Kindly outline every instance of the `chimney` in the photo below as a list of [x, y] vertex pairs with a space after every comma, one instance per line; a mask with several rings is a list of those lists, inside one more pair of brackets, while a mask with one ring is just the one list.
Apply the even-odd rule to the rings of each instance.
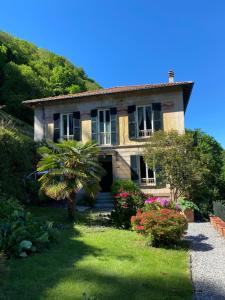
[[174, 71], [173, 70], [169, 70], [168, 74], [169, 76], [169, 83], [174, 83]]

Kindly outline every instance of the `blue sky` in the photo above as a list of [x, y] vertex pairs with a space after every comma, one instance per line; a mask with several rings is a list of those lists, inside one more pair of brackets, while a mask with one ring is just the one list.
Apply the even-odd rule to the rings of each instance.
[[88, 74], [104, 87], [133, 84], [152, 83], [164, 82], [168, 80], [167, 76], [168, 70], [172, 68], [175, 72], [175, 81], [194, 80], [195, 84], [191, 99], [186, 114], [185, 128], [199, 128], [212, 135], [225, 147], [225, 20], [225, 0], [212, 1], [194, 0], [185, 1], [175, 0], [44, 0], [33, 1], [29, 0], [1, 0], [1, 8], [0, 29], [10, 33], [20, 38], [28, 40], [40, 47], [48, 49], [66, 57], [75, 64], [83, 67]]

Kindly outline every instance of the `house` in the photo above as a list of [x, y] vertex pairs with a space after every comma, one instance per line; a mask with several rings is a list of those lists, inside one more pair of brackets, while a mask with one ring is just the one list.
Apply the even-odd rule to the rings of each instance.
[[34, 137], [36, 141], [40, 141], [44, 139], [51, 139], [55, 141], [62, 139], [70, 140], [73, 139], [85, 142], [89, 140], [96, 141], [101, 149], [101, 154], [99, 159], [106, 171], [106, 175], [102, 179], [101, 183], [102, 191], [106, 192], [109, 191], [113, 180], [117, 178], [124, 179], [130, 178], [138, 183], [141, 187], [143, 191], [157, 195], [168, 195], [169, 191], [167, 186], [162, 186], [157, 182], [155, 170], [150, 170], [146, 165], [142, 156], [143, 148], [146, 142], [156, 131], [161, 129], [167, 131], [172, 130], [176, 130], [182, 134], [185, 130], [184, 125], [184, 117], [193, 86], [193, 82], [189, 81], [185, 82], [174, 82], [174, 72], [169, 71], [169, 83], [150, 84], [116, 87], [83, 92], [71, 95], [65, 95], [25, 101], [24, 104], [34, 108]]

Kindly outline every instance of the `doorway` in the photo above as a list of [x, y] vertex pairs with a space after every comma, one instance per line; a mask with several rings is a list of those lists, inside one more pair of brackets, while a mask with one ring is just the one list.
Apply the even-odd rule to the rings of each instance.
[[112, 155], [107, 155], [105, 156], [100, 156], [99, 161], [101, 165], [105, 171], [105, 173], [102, 177], [100, 182], [101, 192], [109, 192], [111, 191], [111, 187], [113, 180], [112, 162]]

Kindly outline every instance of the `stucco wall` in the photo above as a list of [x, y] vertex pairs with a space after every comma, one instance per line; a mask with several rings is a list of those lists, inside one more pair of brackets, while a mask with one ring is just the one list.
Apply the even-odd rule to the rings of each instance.
[[[122, 96], [110, 96], [94, 97], [81, 100], [65, 100], [60, 103], [52, 103], [35, 109], [34, 128], [35, 140], [39, 141], [45, 138], [49, 139], [53, 139], [53, 113], [68, 113], [76, 111], [80, 111], [81, 115], [81, 119], [82, 141], [85, 142], [91, 139], [91, 118], [90, 113], [92, 109], [108, 108], [113, 107], [117, 107], [118, 143], [117, 147], [105, 147], [102, 151], [106, 154], [112, 154], [113, 170], [113, 174], [114, 178], [129, 179], [131, 178], [130, 164], [130, 155], [140, 155], [142, 152], [145, 140], [129, 140], [128, 129], [128, 120], [127, 107], [130, 105], [142, 105], [160, 102], [162, 106], [163, 128], [167, 131], [174, 129], [181, 133], [185, 132], [184, 130], [183, 93], [181, 89], [169, 92], [148, 92], [150, 93]], [[169, 196], [169, 190], [168, 186], [161, 188], [147, 187], [142, 187], [143, 192], [151, 193], [155, 195], [160, 195]]]
[[[143, 95], [123, 96], [106, 96], [99, 98], [94, 97], [81, 100], [82, 101], [65, 100], [61, 103], [48, 104], [44, 107], [45, 129], [46, 138], [52, 139], [53, 135], [53, 113], [67, 113], [77, 111], [81, 112], [82, 141], [88, 141], [91, 137], [91, 123], [90, 110], [98, 108], [104, 108], [117, 107], [118, 115], [118, 141], [119, 145], [138, 145], [143, 143], [143, 140], [129, 140], [128, 131], [128, 123], [127, 106], [132, 105], [142, 105], [161, 102], [162, 106], [163, 124], [164, 130], [168, 131], [172, 129], [178, 130], [180, 133], [184, 132], [184, 122], [183, 99], [182, 90], [179, 90], [171, 92], [151, 93]], [[34, 128], [35, 132], [35, 138], [38, 139], [44, 138], [43, 125], [43, 108], [35, 108], [35, 124]]]

